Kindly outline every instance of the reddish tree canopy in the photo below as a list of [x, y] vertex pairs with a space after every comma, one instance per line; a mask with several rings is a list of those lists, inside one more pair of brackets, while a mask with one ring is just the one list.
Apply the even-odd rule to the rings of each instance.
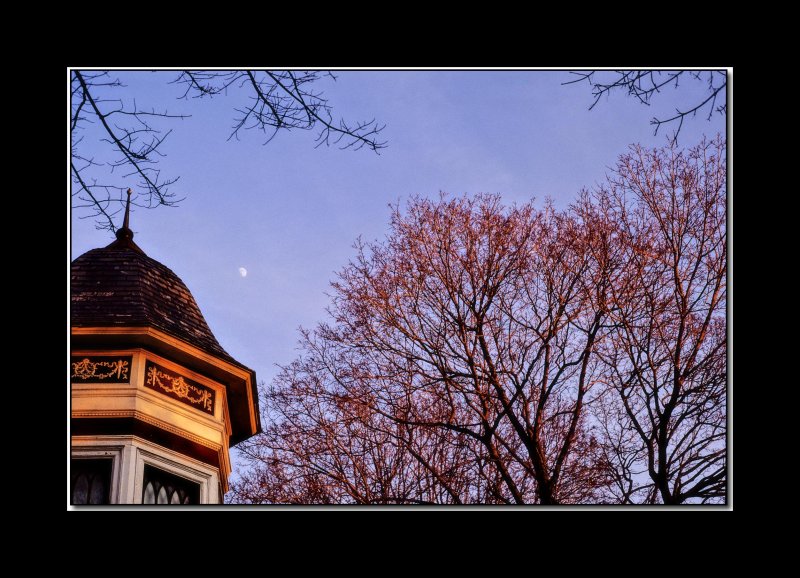
[[542, 504], [719, 501], [725, 496], [725, 186], [724, 141], [718, 140], [683, 153], [674, 147], [653, 151], [635, 148], [623, 158], [607, 185], [586, 193], [568, 210], [503, 205], [498, 196], [482, 195], [435, 201], [415, 198], [404, 209], [394, 207], [390, 231], [385, 242], [356, 243], [357, 256], [334, 281], [329, 323], [302, 333], [302, 356], [286, 367], [265, 391], [267, 431], [240, 446], [250, 467], [234, 486], [234, 500], [258, 503], [538, 503]]

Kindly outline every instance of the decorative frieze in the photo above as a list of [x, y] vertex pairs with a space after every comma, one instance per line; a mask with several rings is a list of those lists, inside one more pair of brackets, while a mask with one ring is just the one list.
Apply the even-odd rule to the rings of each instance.
[[145, 377], [145, 386], [207, 413], [213, 415], [214, 411], [214, 390], [188, 379], [162, 367], [148, 360], [146, 364]]
[[73, 382], [88, 383], [105, 383], [109, 382], [124, 383], [130, 383], [130, 371], [132, 356], [118, 357], [72, 356], [71, 361], [71, 378]]

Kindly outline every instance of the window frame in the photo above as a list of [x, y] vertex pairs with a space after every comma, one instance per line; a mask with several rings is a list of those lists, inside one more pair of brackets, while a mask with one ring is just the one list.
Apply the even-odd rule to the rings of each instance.
[[71, 459], [88, 459], [109, 458], [113, 460], [109, 501], [111, 505], [142, 505], [143, 494], [144, 465], [149, 465], [199, 484], [199, 505], [223, 503], [220, 482], [221, 471], [217, 468], [175, 451], [137, 436], [129, 435], [104, 435], [100, 436], [73, 436], [71, 440], [71, 449], [67, 477], [67, 503], [71, 505]]
[[111, 473], [109, 483], [109, 504], [117, 504], [119, 499], [120, 479], [122, 455], [124, 447], [123, 445], [109, 446], [104, 445], [76, 446], [73, 444], [70, 456], [70, 468], [68, 474], [68, 503], [72, 505], [71, 461], [78, 460], [110, 459], [112, 462]]
[[[85, 506], [106, 505], [111, 504], [111, 493], [113, 485], [113, 475], [114, 461], [113, 457], [105, 456], [95, 457], [83, 456], [71, 457], [70, 464], [70, 504], [74, 506]], [[76, 484], [78, 480], [73, 477], [78, 462], [92, 462], [96, 464], [103, 463], [102, 467], [107, 469], [107, 473], [103, 470], [104, 478], [103, 482], [106, 487], [104, 493], [107, 501], [98, 503], [84, 502], [78, 503], [74, 501]], [[91, 479], [91, 485], [87, 486], [87, 499], [91, 499], [98, 472], [93, 472], [94, 474]], [[82, 474], [86, 474], [85, 470]]]
[[159, 451], [138, 447], [135, 456], [135, 479], [134, 486], [136, 493], [134, 497], [134, 504], [143, 505], [144, 491], [144, 468], [146, 464], [199, 485], [199, 505], [213, 503], [210, 499], [214, 480], [219, 474], [215, 475], [208, 471], [199, 470], [194, 464], [187, 463], [188, 459], [184, 456], [175, 453], [175, 457], [169, 457], [162, 455], [163, 449], [157, 446]]

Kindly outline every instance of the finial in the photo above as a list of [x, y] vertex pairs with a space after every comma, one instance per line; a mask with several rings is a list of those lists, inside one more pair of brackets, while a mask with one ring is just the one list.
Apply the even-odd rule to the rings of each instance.
[[129, 222], [130, 204], [132, 191], [129, 187], [127, 190], [127, 200], [124, 219], [123, 228], [128, 229], [129, 227]]
[[133, 234], [129, 227], [129, 220], [130, 206], [132, 190], [128, 187], [127, 192], [127, 200], [124, 219], [122, 227], [116, 231], [116, 238], [121, 242], [128, 241], [132, 241], [134, 235]]
[[127, 200], [123, 225], [116, 232], [116, 240], [106, 247], [109, 249], [130, 249], [138, 252], [144, 255], [144, 251], [133, 242], [134, 233], [129, 227], [129, 220], [131, 197], [132, 192], [130, 188], [127, 191]]

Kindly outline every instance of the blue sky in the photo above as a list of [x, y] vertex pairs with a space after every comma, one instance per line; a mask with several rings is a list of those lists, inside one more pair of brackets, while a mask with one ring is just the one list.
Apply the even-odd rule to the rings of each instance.
[[[648, 107], [618, 93], [589, 111], [592, 100], [588, 85], [561, 85], [571, 77], [561, 71], [343, 71], [320, 85], [337, 115], [353, 121], [375, 118], [386, 126], [382, 134], [389, 146], [380, 153], [314, 147], [314, 132], [281, 132], [265, 147], [263, 133], [243, 132], [240, 140], [227, 141], [240, 97], [234, 93], [209, 100], [178, 100], [183, 88], [167, 83], [178, 75], [177, 71], [115, 73], [128, 86], [118, 96], [143, 108], [193, 115], [170, 123], [174, 130], [161, 150], [167, 155], [159, 165], [166, 176], [181, 176], [173, 191], [186, 198], [177, 208], [135, 209], [130, 218], [136, 241], [149, 255], [174, 270], [189, 287], [220, 343], [231, 355], [256, 370], [259, 380], [271, 381], [277, 365], [289, 363], [296, 355], [297, 329], [324, 320], [329, 282], [354, 254], [352, 243], [360, 235], [369, 240], [382, 238], [388, 229], [389, 205], [415, 195], [438, 197], [440, 190], [451, 194], [500, 193], [507, 203], [551, 196], [559, 207], [568, 205], [581, 189], [602, 181], [615, 160], [632, 143], [658, 147], [666, 143], [666, 130], [654, 137], [649, 121], [654, 116], [668, 116], [677, 107], [684, 108], [703, 91], [699, 83], [685, 83], [679, 91], [667, 89]], [[111, 232], [96, 230], [94, 222], [75, 210], [71, 219], [72, 258], [113, 241]], [[704, 114], [685, 122], [679, 139], [682, 145], [695, 144], [702, 136], [725, 132], [725, 120], [718, 114], [709, 122]], [[83, 155], [104, 158], [103, 145], [86, 140]], [[247, 268], [247, 277], [240, 277], [239, 267]]]

